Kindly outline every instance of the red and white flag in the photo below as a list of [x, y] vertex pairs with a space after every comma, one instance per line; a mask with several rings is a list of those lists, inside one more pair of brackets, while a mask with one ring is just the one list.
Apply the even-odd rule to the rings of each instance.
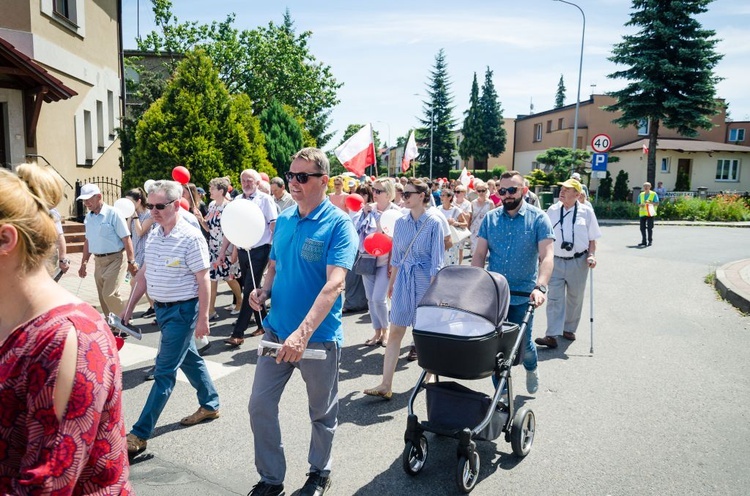
[[402, 160], [402, 171], [405, 172], [409, 169], [411, 160], [414, 160], [418, 155], [418, 150], [415, 139], [414, 131], [412, 130], [407, 142]]
[[644, 143], [642, 146], [642, 153], [644, 154], [648, 154], [649, 150], [648, 145]]
[[372, 125], [368, 123], [341, 145], [334, 150], [334, 153], [345, 168], [360, 177], [364, 175], [366, 167], [376, 164], [376, 157], [373, 136]]

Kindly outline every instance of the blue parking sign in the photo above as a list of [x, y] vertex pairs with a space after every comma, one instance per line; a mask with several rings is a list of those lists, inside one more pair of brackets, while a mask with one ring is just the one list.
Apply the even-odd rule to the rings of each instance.
[[592, 153], [592, 171], [606, 171], [608, 162], [608, 153]]

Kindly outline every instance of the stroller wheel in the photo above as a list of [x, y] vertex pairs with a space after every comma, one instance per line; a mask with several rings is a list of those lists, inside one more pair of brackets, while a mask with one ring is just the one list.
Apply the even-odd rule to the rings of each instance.
[[514, 454], [519, 457], [525, 457], [529, 452], [533, 443], [535, 432], [535, 416], [532, 410], [527, 408], [522, 408], [515, 414], [512, 425], [510, 436], [512, 449]]
[[428, 444], [425, 436], [421, 434], [419, 447], [415, 446], [411, 440], [407, 439], [402, 458], [403, 469], [406, 473], [413, 476], [419, 473], [423, 468], [427, 458], [428, 452]]
[[472, 491], [476, 484], [479, 476], [480, 460], [479, 455], [477, 451], [473, 451], [472, 454], [474, 461], [475, 468], [472, 470], [470, 461], [465, 456], [461, 455], [459, 456], [456, 475], [456, 481], [460, 491], [464, 493], [468, 493]]

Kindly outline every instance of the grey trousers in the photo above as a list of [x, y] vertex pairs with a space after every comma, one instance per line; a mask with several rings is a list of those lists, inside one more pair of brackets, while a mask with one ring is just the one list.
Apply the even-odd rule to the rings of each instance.
[[560, 336], [564, 331], [575, 333], [579, 324], [589, 268], [586, 255], [575, 259], [568, 259], [554, 258], [554, 269], [548, 287], [548, 295], [546, 312], [547, 318], [547, 325], [546, 336]]
[[[336, 342], [308, 343], [308, 349], [325, 349], [327, 353], [326, 360], [303, 359], [296, 363], [284, 362], [277, 364], [274, 358], [262, 356], [258, 358], [249, 406], [250, 422], [254, 437], [255, 464], [262, 481], [273, 485], [281, 484], [285, 480], [286, 464], [279, 422], [279, 401], [286, 385], [295, 369], [299, 370], [306, 385], [310, 417], [312, 429], [308, 460], [311, 472], [318, 472], [327, 477], [331, 470], [333, 437], [337, 426], [338, 404], [338, 380], [341, 351]], [[266, 326], [264, 340], [279, 342], [278, 338]]]

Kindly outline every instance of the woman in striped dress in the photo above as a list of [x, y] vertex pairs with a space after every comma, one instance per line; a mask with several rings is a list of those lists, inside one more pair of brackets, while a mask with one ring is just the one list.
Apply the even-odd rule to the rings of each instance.
[[390, 399], [392, 395], [392, 383], [403, 337], [407, 326], [414, 326], [417, 305], [425, 293], [434, 277], [443, 265], [444, 241], [441, 220], [425, 211], [430, 201], [430, 189], [425, 182], [411, 177], [404, 188], [404, 208], [409, 209], [410, 213], [397, 221], [394, 229], [393, 244], [391, 255], [391, 270], [388, 293], [391, 298], [390, 329], [384, 360], [382, 381], [377, 387], [363, 391], [367, 395]]

